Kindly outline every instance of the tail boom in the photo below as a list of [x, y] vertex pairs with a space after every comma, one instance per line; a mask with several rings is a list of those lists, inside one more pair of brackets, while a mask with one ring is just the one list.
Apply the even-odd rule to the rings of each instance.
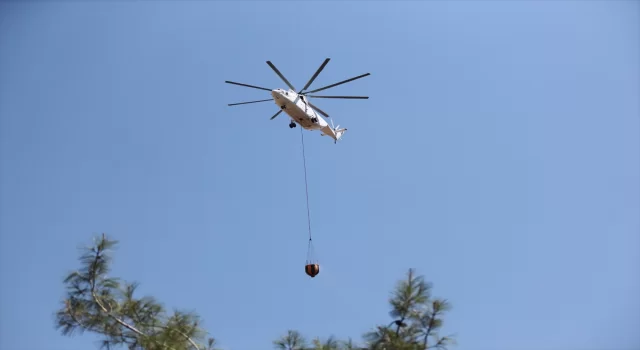
[[323, 134], [322, 132], [321, 136], [330, 136], [335, 142], [339, 141], [347, 130], [346, 128], [339, 128], [339, 126], [334, 128], [327, 126], [326, 127], [322, 129]]
[[346, 128], [339, 129], [337, 128], [335, 129], [334, 130], [335, 136], [335, 140], [337, 141], [341, 139], [344, 134], [347, 130]]

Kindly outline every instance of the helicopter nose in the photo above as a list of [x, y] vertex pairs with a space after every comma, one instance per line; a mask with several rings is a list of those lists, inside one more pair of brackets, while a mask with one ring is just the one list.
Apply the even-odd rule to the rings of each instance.
[[279, 89], [275, 89], [271, 91], [272, 96], [275, 98], [279, 98], [281, 94], [278, 90]]

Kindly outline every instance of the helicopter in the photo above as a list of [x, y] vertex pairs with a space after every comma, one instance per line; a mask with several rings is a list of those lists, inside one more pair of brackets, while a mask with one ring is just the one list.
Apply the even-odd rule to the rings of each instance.
[[[272, 89], [241, 83], [230, 81], [225, 81], [225, 83], [248, 87], [268, 91], [271, 93], [271, 98], [262, 100], [251, 101], [228, 104], [228, 106], [232, 106], [256, 103], [261, 102], [273, 101], [281, 109], [269, 119], [274, 120], [283, 110], [291, 119], [289, 128], [295, 128], [298, 123], [304, 129], [312, 131], [316, 130], [321, 132], [321, 136], [328, 136], [332, 138], [336, 144], [348, 129], [333, 126], [333, 119], [326, 113], [309, 101], [309, 98], [346, 99], [368, 99], [368, 96], [332, 96], [308, 95], [368, 76], [371, 73], [366, 73], [358, 76], [310, 91], [305, 92], [329, 62], [331, 58], [326, 58], [319, 68], [302, 89], [296, 92], [295, 88], [283, 75], [270, 60], [266, 62], [290, 89], [284, 89], [280, 88]], [[319, 115], [331, 119], [331, 127], [328, 122]]]

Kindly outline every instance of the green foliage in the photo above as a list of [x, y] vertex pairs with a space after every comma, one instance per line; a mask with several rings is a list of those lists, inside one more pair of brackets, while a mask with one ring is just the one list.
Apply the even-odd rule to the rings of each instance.
[[[201, 327], [201, 320], [197, 314], [175, 311], [169, 315], [158, 301], [149, 296], [139, 298], [134, 296], [138, 284], [125, 282], [109, 276], [111, 260], [110, 251], [118, 243], [102, 236], [80, 256], [81, 268], [69, 274], [64, 281], [67, 293], [62, 306], [56, 313], [56, 326], [65, 335], [89, 331], [103, 336], [101, 346], [108, 349], [119, 346], [134, 350], [214, 350], [215, 342], [214, 338], [205, 339], [206, 333]], [[272, 343], [277, 350], [423, 350], [434, 349], [445, 350], [455, 342], [451, 336], [440, 336], [444, 315], [452, 307], [447, 300], [435, 298], [431, 295], [432, 285], [424, 280], [424, 276], [416, 276], [414, 269], [409, 269], [407, 278], [398, 282], [389, 300], [391, 321], [388, 325], [379, 325], [363, 336], [366, 347], [357, 345], [350, 339], [343, 341], [331, 336], [326, 339], [315, 338], [308, 342], [304, 336], [295, 330], [288, 330], [286, 334]]]
[[455, 342], [452, 336], [440, 336], [439, 332], [443, 324], [442, 316], [445, 312], [450, 310], [451, 306], [449, 302], [443, 299], [431, 298], [432, 285], [424, 280], [423, 276], [416, 276], [414, 269], [409, 269], [406, 279], [399, 281], [389, 301], [391, 307], [390, 316], [395, 319], [386, 326], [377, 326], [375, 330], [365, 334], [364, 337], [368, 344], [370, 349], [418, 350], [437, 349], [444, 350]]
[[276, 340], [273, 343], [277, 350], [354, 350], [359, 349], [350, 338], [346, 341], [341, 341], [332, 336], [331, 336], [323, 341], [317, 337], [312, 340], [310, 344], [307, 341], [297, 330], [288, 330], [287, 334]]
[[213, 349], [216, 341], [210, 337], [203, 346], [201, 343], [206, 333], [201, 329], [199, 316], [194, 313], [175, 311], [169, 316], [161, 304], [152, 297], [135, 298], [134, 294], [137, 287], [137, 283], [128, 283], [109, 277], [111, 258], [109, 252], [118, 242], [107, 239], [103, 234], [92, 247], [87, 248], [80, 258], [81, 268], [69, 274], [64, 282], [68, 291], [62, 307], [56, 312], [56, 326], [65, 335], [71, 335], [77, 332], [88, 331], [103, 335], [102, 347], [109, 349], [116, 346], [125, 346], [130, 349], [160, 350]]
[[[443, 316], [451, 307], [450, 303], [445, 300], [431, 297], [432, 285], [424, 280], [424, 276], [416, 276], [414, 269], [409, 269], [406, 279], [400, 280], [397, 284], [389, 301], [391, 308], [389, 313], [393, 320], [388, 325], [379, 325], [371, 331], [364, 334], [365, 347], [354, 344], [352, 340], [343, 342], [331, 337], [322, 343], [317, 337], [312, 343], [312, 347], [306, 348], [302, 345], [295, 349], [314, 350], [352, 350], [356, 349], [381, 350], [423, 350], [434, 349], [445, 350], [455, 343], [452, 336], [439, 336], [443, 323]], [[294, 348], [278, 347], [279, 350], [289, 350]], [[289, 330], [295, 334], [300, 337], [299, 333]]]
[[286, 335], [277, 340], [273, 342], [276, 348], [280, 350], [302, 350], [306, 349], [307, 345], [306, 339], [297, 331], [293, 330], [289, 330]]
[[313, 342], [314, 347], [312, 348], [315, 350], [342, 350], [341, 343], [335, 337], [331, 336], [328, 338], [323, 342], [319, 338], [315, 338]]

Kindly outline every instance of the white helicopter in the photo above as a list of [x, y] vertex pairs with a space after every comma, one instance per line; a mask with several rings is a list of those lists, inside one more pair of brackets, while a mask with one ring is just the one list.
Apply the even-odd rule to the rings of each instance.
[[303, 88], [298, 92], [281, 73], [270, 61], [266, 62], [287, 85], [291, 89], [272, 89], [251, 85], [229, 81], [224, 81], [226, 83], [249, 87], [262, 90], [270, 91], [272, 98], [268, 99], [228, 104], [230, 106], [270, 101], [274, 101], [276, 105], [280, 106], [280, 111], [271, 117], [271, 120], [275, 119], [283, 110], [292, 120], [289, 125], [290, 129], [296, 127], [296, 123], [300, 124], [305, 130], [318, 130], [322, 132], [321, 136], [327, 135], [334, 139], [334, 143], [341, 139], [347, 128], [333, 127], [333, 120], [331, 119], [331, 126], [321, 117], [315, 111], [330, 119], [331, 117], [323, 111], [310, 102], [308, 98], [326, 98], [349, 99], [368, 99], [368, 96], [328, 96], [306, 95], [340, 85], [370, 75], [368, 73], [317, 89], [310, 91], [304, 92], [312, 83], [328, 63], [331, 58], [326, 58], [325, 60]]

